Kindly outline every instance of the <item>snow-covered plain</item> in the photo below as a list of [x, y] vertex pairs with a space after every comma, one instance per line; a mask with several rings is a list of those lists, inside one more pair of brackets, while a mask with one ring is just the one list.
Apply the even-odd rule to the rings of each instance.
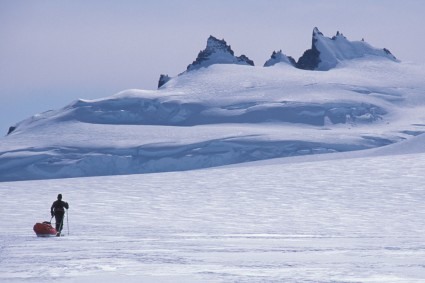
[[[336, 154], [334, 160], [257, 165], [152, 174], [0, 183], [0, 218], [2, 225], [0, 232], [0, 282], [114, 282], [118, 280], [125, 282], [401, 282], [425, 282], [425, 163], [424, 136], [418, 136], [408, 147], [416, 154], [408, 154], [403, 146], [390, 149], [393, 155], [376, 156], [375, 150], [369, 150], [372, 157], [353, 158]], [[65, 225], [65, 237], [37, 238], [31, 229], [35, 222], [49, 219], [49, 206], [59, 191], [70, 204], [68, 216], [69, 225]]]

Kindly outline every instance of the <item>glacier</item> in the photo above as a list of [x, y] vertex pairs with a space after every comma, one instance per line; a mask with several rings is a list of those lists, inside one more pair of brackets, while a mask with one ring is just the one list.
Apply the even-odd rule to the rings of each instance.
[[78, 100], [61, 109], [41, 113], [16, 124], [12, 133], [0, 139], [0, 180], [4, 181], [143, 173], [189, 170], [273, 158], [309, 154], [339, 152], [371, 148], [391, 144], [424, 132], [424, 68], [408, 63], [401, 63], [374, 57], [366, 57], [341, 63], [339, 67], [325, 72], [300, 70], [286, 63], [279, 63], [270, 67], [218, 64], [192, 71], [173, 78], [158, 90], [126, 90], [110, 97], [94, 100]]
[[264, 66], [256, 66], [246, 55], [237, 56], [226, 41], [210, 36], [205, 49], [200, 52], [195, 60], [185, 71], [174, 77], [162, 75], [158, 90], [125, 90], [109, 97], [92, 100], [79, 99], [62, 108], [37, 114], [12, 126], [7, 136], [0, 139], [0, 181], [6, 181], [163, 172], [189, 170], [284, 157], [362, 150], [389, 145], [424, 133], [424, 66], [399, 61], [385, 49], [376, 48], [363, 41], [350, 41], [340, 33], [331, 38], [324, 36], [316, 27], [313, 31], [311, 50], [319, 57], [311, 59], [319, 64], [312, 69], [300, 67], [304, 59], [295, 60], [279, 51], [274, 53]]

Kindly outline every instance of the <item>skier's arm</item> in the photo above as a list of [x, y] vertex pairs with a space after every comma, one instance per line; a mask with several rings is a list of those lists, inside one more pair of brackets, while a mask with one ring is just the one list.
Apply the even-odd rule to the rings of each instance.
[[54, 207], [55, 203], [54, 201], [51, 207], [51, 211], [50, 209], [51, 213], [52, 218], [54, 215]]
[[67, 209], [69, 209], [69, 205], [66, 201], [64, 204], [64, 207]]

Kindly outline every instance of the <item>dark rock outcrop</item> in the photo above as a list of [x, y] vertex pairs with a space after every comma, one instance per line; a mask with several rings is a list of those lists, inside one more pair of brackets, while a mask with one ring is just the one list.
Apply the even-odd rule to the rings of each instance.
[[172, 78], [167, 75], [161, 74], [158, 82], [158, 88], [160, 88], [165, 84]]
[[210, 36], [207, 41], [207, 45], [204, 50], [200, 51], [195, 61], [194, 61], [188, 66], [186, 71], [196, 70], [202, 67], [207, 67], [214, 64], [236, 64], [249, 65], [254, 66], [254, 62], [244, 55], [239, 56], [235, 56], [234, 52], [224, 39], [220, 40], [214, 37], [215, 36]]
[[290, 56], [287, 56], [281, 52], [283, 51], [281, 50], [277, 51], [273, 51], [273, 52], [270, 59], [265, 62], [264, 67], [267, 67], [272, 66], [278, 63], [286, 63], [291, 65], [294, 66], [296, 65], [296, 62], [294, 58]]
[[303, 54], [299, 59], [296, 65], [297, 68], [307, 70], [315, 70], [318, 66], [320, 62], [320, 53], [317, 48], [316, 45], [317, 40], [316, 36], [317, 32], [318, 34], [323, 36], [323, 34], [316, 28], [314, 28], [312, 38], [312, 44], [311, 49], [306, 50]]
[[242, 63], [244, 62], [248, 65], [254, 66], [254, 61], [248, 58], [246, 55], [242, 54], [241, 56], [237, 57], [235, 57], [239, 60], [237, 61]]
[[13, 126], [9, 127], [9, 129], [7, 135], [11, 134], [12, 132], [16, 130], [16, 127], [14, 126]]

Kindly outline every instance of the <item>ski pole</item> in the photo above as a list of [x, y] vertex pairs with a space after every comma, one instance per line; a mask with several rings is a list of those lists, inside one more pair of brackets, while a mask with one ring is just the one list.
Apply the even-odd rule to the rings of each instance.
[[69, 214], [68, 209], [66, 209], [66, 213], [67, 223], [68, 237], [69, 235]]

